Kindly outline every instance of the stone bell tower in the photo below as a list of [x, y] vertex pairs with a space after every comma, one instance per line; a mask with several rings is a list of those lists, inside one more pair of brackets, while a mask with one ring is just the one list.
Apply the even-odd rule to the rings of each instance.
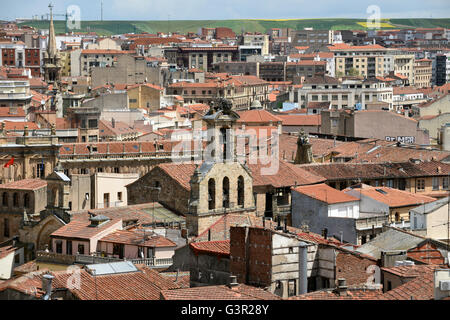
[[56, 215], [61, 219], [67, 222], [70, 221], [70, 217], [67, 215], [67, 211], [71, 210], [69, 202], [70, 198], [71, 180], [64, 174], [63, 169], [60, 163], [58, 163], [51, 174], [46, 178], [47, 184], [47, 199], [46, 216], [52, 214]]
[[189, 214], [185, 217], [189, 236], [197, 236], [223, 216], [230, 213], [255, 214], [256, 210], [253, 195], [253, 179], [249, 168], [237, 160], [235, 133], [237, 127], [236, 122], [239, 118], [238, 114], [234, 112], [230, 101], [220, 98], [211, 107], [210, 112], [202, 118], [207, 124], [207, 131], [208, 143], [203, 155], [203, 161], [201, 165], [196, 167], [190, 181], [191, 191], [189, 203]]
[[44, 54], [43, 62], [44, 80], [45, 82], [54, 86], [54, 88], [58, 89], [60, 85], [61, 75], [61, 67], [62, 69], [61, 58], [59, 52], [56, 45], [56, 40], [54, 26], [53, 21], [52, 8], [53, 8], [52, 4], [49, 4], [50, 12], [50, 22], [48, 40], [47, 50]]
[[305, 164], [314, 162], [312, 151], [312, 145], [310, 144], [308, 134], [305, 133], [303, 129], [299, 132], [299, 137], [297, 141], [297, 148], [296, 157], [294, 163], [295, 164]]

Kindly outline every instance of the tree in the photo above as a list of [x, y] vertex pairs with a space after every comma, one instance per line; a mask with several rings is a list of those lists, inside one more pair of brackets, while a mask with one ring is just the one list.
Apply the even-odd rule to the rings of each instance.
[[359, 74], [358, 70], [354, 68], [350, 68], [348, 72], [346, 73], [350, 76], [359, 76]]

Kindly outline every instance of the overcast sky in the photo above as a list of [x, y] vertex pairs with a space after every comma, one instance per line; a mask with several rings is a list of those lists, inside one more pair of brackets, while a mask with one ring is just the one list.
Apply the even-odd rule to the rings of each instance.
[[[366, 18], [372, 13], [367, 13], [367, 8], [372, 5], [376, 5], [380, 8], [381, 18], [450, 18], [450, 0], [315, 0], [225, 0], [221, 1], [213, 0], [103, 0], [103, 14], [104, 20], [167, 20], [169, 16], [171, 20], [243, 19], [250, 18], [266, 19], [299, 18]], [[50, 0], [0, 0], [0, 19], [12, 20], [21, 17], [29, 18], [35, 15], [41, 15], [47, 13]], [[100, 20], [100, 6], [101, 0], [53, 0], [54, 8], [54, 13], [64, 13], [69, 5], [76, 5], [80, 8], [82, 20]]]

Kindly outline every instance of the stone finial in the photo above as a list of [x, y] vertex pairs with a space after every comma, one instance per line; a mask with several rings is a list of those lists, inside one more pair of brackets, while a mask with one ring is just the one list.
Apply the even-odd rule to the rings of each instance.
[[56, 135], [56, 128], [55, 124], [51, 124], [51, 134], [52, 136]]

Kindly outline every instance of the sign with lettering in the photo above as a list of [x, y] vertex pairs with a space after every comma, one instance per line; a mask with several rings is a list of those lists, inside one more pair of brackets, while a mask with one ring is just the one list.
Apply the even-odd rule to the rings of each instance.
[[399, 142], [407, 144], [414, 144], [415, 142], [415, 137], [413, 136], [396, 136], [398, 137], [392, 136], [386, 136], [385, 139], [386, 141]]

